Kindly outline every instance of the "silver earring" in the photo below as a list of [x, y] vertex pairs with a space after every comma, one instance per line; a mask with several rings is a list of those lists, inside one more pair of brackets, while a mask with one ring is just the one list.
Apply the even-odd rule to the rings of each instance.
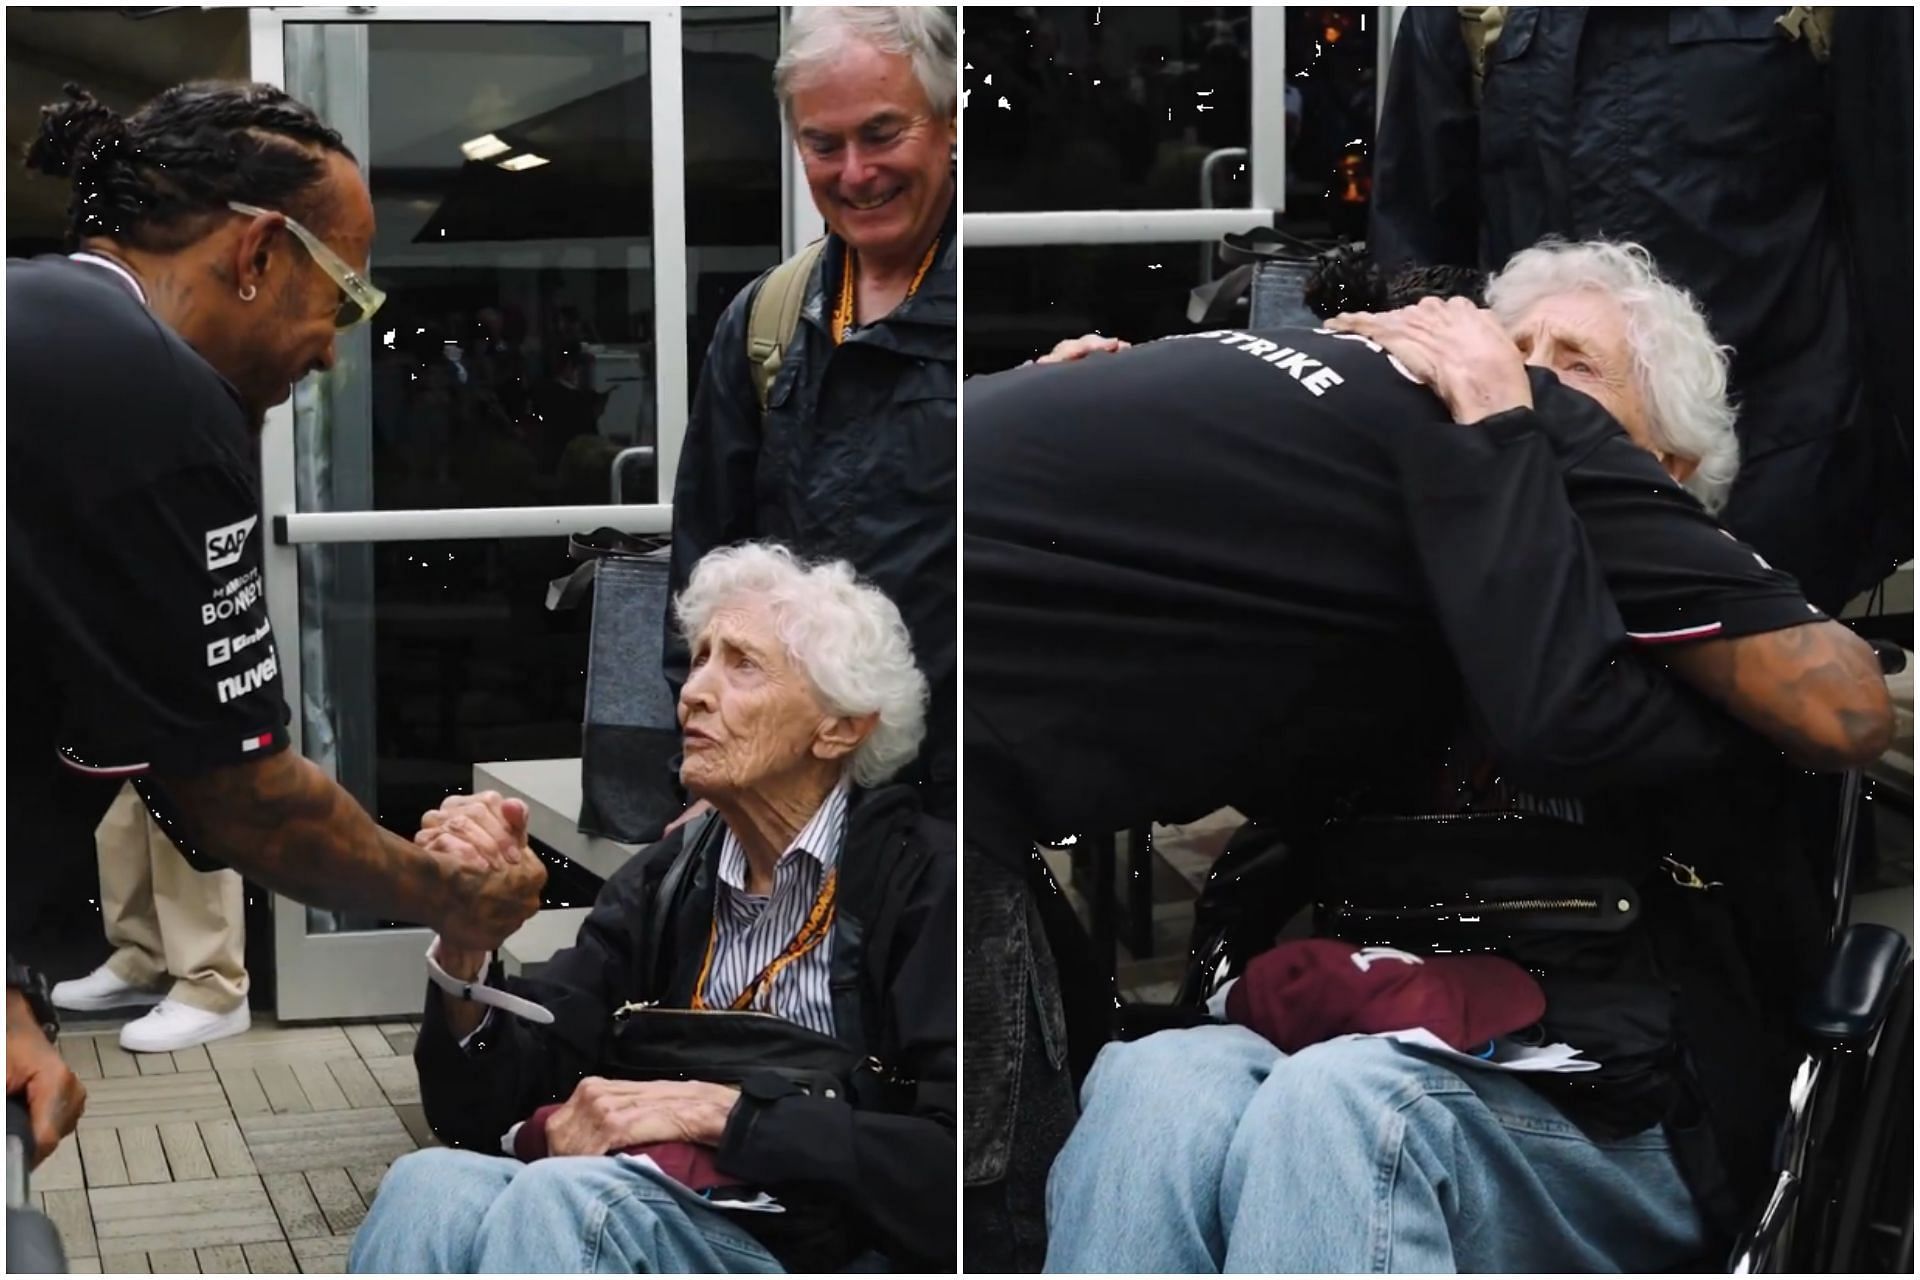
[[257, 298], [257, 288], [250, 284], [240, 290], [239, 295], [242, 301], [249, 303]]

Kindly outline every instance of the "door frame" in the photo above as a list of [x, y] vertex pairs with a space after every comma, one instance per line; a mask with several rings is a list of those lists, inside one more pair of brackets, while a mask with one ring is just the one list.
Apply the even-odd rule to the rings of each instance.
[[[303, 731], [298, 547], [309, 543], [543, 536], [606, 526], [637, 533], [662, 533], [670, 527], [672, 494], [688, 411], [684, 108], [680, 8], [671, 6], [319, 7], [255, 8], [249, 11], [250, 73], [254, 81], [286, 86], [285, 34], [288, 24], [410, 22], [647, 25], [652, 126], [653, 228], [658, 504], [567, 508], [489, 508], [411, 512], [298, 512], [296, 502], [292, 401], [270, 410], [261, 439], [263, 525], [274, 532], [264, 545], [268, 611], [280, 646], [285, 697], [296, 713], [290, 728], [291, 749], [301, 751]], [[274, 895], [276, 1014], [283, 1021], [418, 1014], [424, 971], [422, 960], [432, 935], [426, 928], [310, 933], [306, 905]]]

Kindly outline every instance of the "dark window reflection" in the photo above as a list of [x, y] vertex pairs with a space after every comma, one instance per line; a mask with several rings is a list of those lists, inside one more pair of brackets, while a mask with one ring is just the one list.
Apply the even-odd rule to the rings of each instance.
[[779, 42], [778, 10], [774, 7], [736, 8], [714, 12], [695, 7], [682, 10], [686, 169], [689, 403], [698, 382], [714, 330], [732, 297], [780, 259], [782, 211], [781, 156], [784, 143], [771, 81]]
[[1369, 165], [1377, 115], [1378, 33], [1382, 10], [1375, 8], [1326, 9], [1289, 7], [1286, 12], [1287, 209], [1280, 226], [1308, 238], [1364, 238], [1371, 178]]
[[371, 508], [396, 509], [607, 502], [612, 458], [624, 447], [653, 443], [657, 425], [652, 220], [653, 129], [647, 27], [643, 24], [372, 23], [366, 27], [370, 181], [379, 224], [372, 269], [391, 297], [371, 332]]
[[[971, 212], [1201, 207], [1200, 171], [1217, 148], [1247, 143], [1252, 75], [1271, 73], [1247, 63], [1249, 10], [1212, 8], [1086, 8], [966, 10], [967, 207]], [[1140, 245], [1061, 245], [967, 250], [965, 373], [991, 372], [1031, 359], [1063, 339], [1094, 330], [1138, 341], [1193, 328], [1186, 316], [1190, 290], [1220, 274], [1211, 243]], [[1287, 151], [1287, 207], [1277, 225], [1311, 244], [1364, 237], [1376, 106], [1379, 8], [1288, 8], [1285, 12]], [[1250, 191], [1242, 161], [1227, 155], [1209, 166], [1212, 206], [1247, 205]]]
[[1249, 189], [1244, 153], [1212, 165], [1210, 198], [1203, 199], [1200, 174], [1210, 152], [1247, 146], [1250, 132], [1249, 8], [1197, 6], [1176, 8], [968, 8], [964, 14], [963, 87], [966, 91], [966, 207], [973, 212], [1193, 207], [1247, 205]]

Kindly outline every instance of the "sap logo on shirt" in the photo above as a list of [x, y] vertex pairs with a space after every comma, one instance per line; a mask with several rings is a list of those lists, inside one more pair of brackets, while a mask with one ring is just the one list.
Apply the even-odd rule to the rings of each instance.
[[207, 644], [207, 666], [212, 667], [222, 665], [233, 657], [270, 634], [270, 623], [263, 620], [259, 627], [252, 633], [230, 638], [223, 637]]
[[205, 536], [207, 564], [208, 570], [216, 570], [234, 565], [240, 560], [248, 539], [258, 520], [257, 514], [235, 523], [208, 531]]
[[270, 651], [266, 658], [255, 666], [237, 675], [220, 679], [217, 685], [217, 692], [220, 703], [224, 704], [236, 698], [265, 687], [269, 682], [278, 676], [277, 654]]

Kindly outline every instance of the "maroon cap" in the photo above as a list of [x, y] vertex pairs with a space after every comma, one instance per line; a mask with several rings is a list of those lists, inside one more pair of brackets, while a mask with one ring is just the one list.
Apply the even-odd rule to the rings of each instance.
[[[688, 1142], [668, 1141], [621, 1148], [621, 1153], [636, 1156], [648, 1156], [668, 1175], [693, 1191], [702, 1192], [717, 1188], [744, 1186], [744, 1181], [719, 1171], [714, 1161], [715, 1153], [712, 1148]], [[549, 1156], [546, 1129], [552, 1114], [559, 1109], [560, 1103], [540, 1107], [514, 1134], [514, 1154], [525, 1163]]]
[[1505, 958], [1488, 955], [1420, 955], [1379, 947], [1364, 949], [1331, 938], [1288, 941], [1254, 958], [1227, 994], [1227, 1017], [1256, 1031], [1288, 1053], [1349, 1033], [1375, 1034], [1424, 1027], [1453, 1048], [1475, 1052], [1493, 1039], [1533, 1025], [1545, 1014], [1545, 995], [1527, 971]]

